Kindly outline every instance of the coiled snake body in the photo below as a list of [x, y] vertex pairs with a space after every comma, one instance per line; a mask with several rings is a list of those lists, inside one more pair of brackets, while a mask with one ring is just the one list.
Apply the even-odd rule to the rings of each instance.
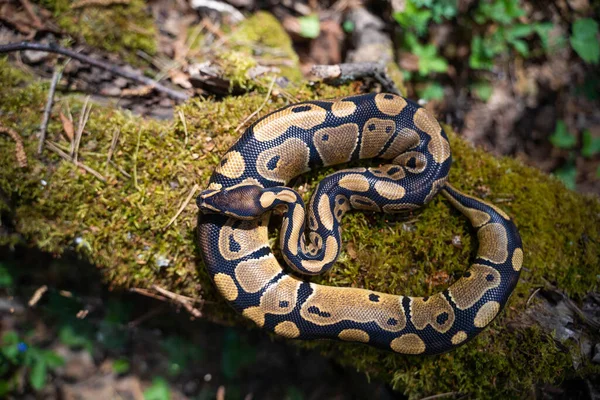
[[[336, 339], [365, 343], [404, 354], [433, 354], [448, 351], [474, 337], [498, 315], [517, 283], [523, 259], [521, 240], [515, 226], [504, 212], [495, 206], [462, 193], [447, 184], [451, 155], [448, 140], [439, 123], [424, 109], [404, 98], [389, 94], [368, 94], [327, 101], [313, 101], [290, 105], [264, 117], [251, 126], [225, 155], [213, 174], [208, 188], [196, 200], [203, 214], [199, 220], [198, 237], [204, 262], [218, 290], [236, 310], [263, 328], [289, 338], [310, 339]], [[298, 274], [313, 275], [325, 272], [335, 263], [341, 248], [341, 218], [350, 209], [382, 211], [388, 213], [405, 212], [424, 205], [439, 191], [470, 220], [477, 233], [479, 245], [475, 260], [462, 277], [444, 291], [425, 298], [387, 294], [364, 289], [323, 286], [305, 281], [285, 271], [273, 254], [269, 245], [267, 226], [272, 209], [279, 208], [283, 213], [280, 241], [283, 260]], [[320, 182], [307, 209], [298, 193], [285, 185], [293, 178], [312, 169], [367, 158], [379, 158], [389, 162], [376, 168], [352, 168], [333, 173]]]

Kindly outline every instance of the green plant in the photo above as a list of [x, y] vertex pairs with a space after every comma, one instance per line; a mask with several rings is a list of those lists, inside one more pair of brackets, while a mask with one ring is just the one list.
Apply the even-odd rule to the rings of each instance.
[[550, 137], [550, 142], [556, 147], [562, 149], [570, 149], [574, 147], [577, 141], [576, 137], [571, 133], [567, 130], [566, 123], [562, 120], [558, 120], [556, 125], [554, 133]]
[[300, 30], [299, 34], [303, 37], [313, 39], [318, 37], [320, 32], [320, 21], [318, 15], [309, 15], [298, 18], [300, 26]]
[[439, 100], [443, 99], [444, 95], [444, 90], [443, 86], [436, 82], [432, 82], [428, 84], [422, 89], [417, 91], [421, 99], [428, 100]]
[[168, 363], [169, 361], [168, 371], [171, 376], [176, 376], [187, 366], [190, 361], [194, 361], [196, 362], [202, 359], [204, 355], [201, 348], [185, 340], [181, 336], [173, 335], [166, 338], [161, 342], [161, 346], [168, 356]]
[[18, 333], [13, 331], [8, 331], [3, 335], [0, 347], [0, 396], [6, 395], [14, 389], [21, 371], [25, 370], [27, 374], [29, 384], [35, 391], [39, 391], [45, 386], [49, 370], [52, 370], [64, 364], [64, 359], [52, 351], [43, 349], [29, 345], [19, 337]]
[[581, 152], [584, 157], [590, 158], [599, 153], [600, 153], [600, 137], [594, 138], [589, 130], [585, 129], [582, 133], [582, 147]]
[[[559, 178], [569, 189], [575, 189], [576, 185], [577, 169], [575, 162], [577, 138], [575, 134], [569, 132], [565, 123], [563, 120], [558, 120], [554, 132], [549, 138], [551, 143], [557, 148], [565, 150], [569, 150], [569, 158], [567, 162], [552, 173]], [[581, 135], [581, 155], [586, 158], [590, 158], [600, 153], [600, 138], [594, 138], [589, 130], [585, 129]], [[599, 165], [596, 175], [600, 178], [600, 167]]]
[[599, 30], [598, 23], [592, 19], [588, 18], [583, 18], [575, 21], [572, 27], [572, 34], [569, 40], [572, 47], [577, 54], [587, 63], [597, 64], [600, 60], [600, 45], [598, 41], [598, 36]]
[[153, 380], [151, 385], [144, 391], [143, 395], [145, 400], [169, 400], [171, 397], [169, 386], [166, 380], [160, 377], [153, 378]]
[[423, 44], [418, 40], [417, 36], [409, 32], [405, 36], [405, 47], [419, 58], [418, 65], [418, 72], [421, 77], [427, 76], [431, 73], [442, 73], [447, 71], [448, 67], [448, 63], [443, 57], [439, 56], [437, 48], [432, 44]]

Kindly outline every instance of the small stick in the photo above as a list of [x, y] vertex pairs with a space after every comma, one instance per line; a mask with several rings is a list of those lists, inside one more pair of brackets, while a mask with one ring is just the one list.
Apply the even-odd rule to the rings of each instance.
[[267, 103], [270, 97], [276, 79], [275, 76], [272, 80], [268, 90], [268, 92], [261, 106], [246, 118], [240, 124], [235, 130], [234, 133], [236, 133], [245, 126], [245, 124], [260, 112], [264, 107]]
[[188, 132], [186, 120], [185, 116], [182, 110], [179, 110], [178, 113], [179, 116], [183, 126], [185, 135], [185, 139], [184, 144], [187, 145], [188, 143]]
[[136, 147], [133, 159], [134, 163], [133, 170], [133, 174], [134, 186], [136, 190], [140, 191], [140, 187], [138, 186], [137, 173], [137, 162], [140, 143], [141, 135], [141, 127], [138, 131], [138, 133]]
[[29, 0], [22, 0], [20, 1], [29, 17], [32, 19], [33, 25], [36, 29], [41, 29], [45, 26], [44, 25], [34, 11], [33, 7]]
[[349, 63], [333, 65], [314, 65], [311, 70], [311, 74], [323, 79], [333, 81], [333, 83], [341, 83], [367, 77], [376, 79], [382, 86], [383, 91], [399, 95], [401, 94], [387, 74], [384, 64], [373, 62], [366, 62], [364, 63]]
[[34, 307], [39, 301], [43, 295], [48, 289], [47, 285], [43, 285], [36, 290], [30, 299], [28, 303], [29, 307]]
[[62, 68], [55, 68], [54, 70], [52, 79], [45, 108], [39, 134], [39, 138], [38, 149], [37, 148], [38, 155], [41, 155], [43, 151], [44, 143], [46, 139], [47, 127], [49, 120], [53, 104], [56, 87], [62, 75]]
[[27, 157], [24, 149], [23, 142], [20, 136], [17, 132], [10, 128], [5, 127], [0, 125], [0, 133], [5, 133], [11, 137], [15, 142], [15, 151], [18, 164], [22, 168], [27, 167]]
[[174, 222], [187, 206], [199, 188], [199, 184], [195, 184], [182, 204], [176, 213], [171, 219], [165, 227], [166, 228], [168, 228], [171, 224], [175, 223]]
[[113, 134], [110, 147], [107, 155], [106, 164], [105, 170], [108, 170], [108, 167], [111, 161], [112, 156], [116, 148], [121, 131], [120, 128], [113, 132]]
[[113, 5], [122, 4], [129, 4], [131, 0], [79, 0], [71, 5], [70, 8], [73, 9], [83, 8], [89, 6], [103, 6], [105, 7]]
[[60, 148], [50, 141], [46, 139], [46, 146], [51, 150], [57, 154], [63, 159], [72, 163], [78, 167], [82, 168], [93, 175], [101, 181], [106, 183], [106, 179], [99, 173], [93, 169], [78, 161], [73, 160], [67, 153], [63, 152]]
[[426, 397], [425, 397], [420, 400], [430, 400], [439, 399], [447, 397], [455, 397], [461, 394], [458, 392], [446, 392], [448, 393], [443, 393]]
[[220, 13], [224, 13], [230, 15], [234, 23], [240, 22], [245, 19], [244, 15], [234, 7], [231, 5], [220, 1], [212, 0], [191, 0], [191, 6], [193, 9], [206, 8], [216, 11]]
[[190, 303], [194, 303], [199, 302], [198, 300], [185, 296], [174, 293], [162, 288], [157, 285], [152, 285], [152, 288], [161, 294], [173, 300], [184, 307], [189, 312], [196, 318], [200, 318], [202, 315], [201, 311], [193, 307]]
[[77, 130], [75, 134], [74, 143], [72, 148], [71, 155], [75, 163], [79, 162], [78, 161], [78, 154], [82, 135], [89, 118], [91, 111], [91, 105], [89, 103], [90, 96], [87, 96], [81, 111]]
[[104, 70], [106, 70], [114, 74], [145, 85], [149, 85], [155, 90], [164, 93], [170, 97], [177, 100], [184, 101], [190, 97], [187, 93], [169, 88], [149, 78], [137, 73], [128, 71], [104, 61], [98, 60], [54, 44], [46, 44], [31, 42], [21, 42], [19, 43], [12, 43], [4, 45], [0, 45], [0, 54], [10, 52], [26, 50], [31, 50], [49, 52], [64, 55]]

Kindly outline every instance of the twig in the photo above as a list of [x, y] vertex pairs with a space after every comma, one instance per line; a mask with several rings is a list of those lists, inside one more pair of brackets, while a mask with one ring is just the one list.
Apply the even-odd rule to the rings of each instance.
[[207, 8], [221, 13], [229, 14], [235, 23], [240, 22], [245, 19], [244, 15], [234, 7], [231, 5], [220, 1], [212, 0], [191, 0], [191, 7], [195, 9], [203, 8]]
[[20, 0], [21, 3], [29, 17], [32, 19], [32, 25], [37, 29], [41, 29], [45, 26], [44, 25], [34, 11], [33, 7], [29, 0]]
[[152, 285], [152, 288], [161, 294], [171, 299], [181, 305], [196, 318], [200, 318], [202, 315], [201, 311], [194, 307], [192, 304], [201, 302], [196, 299], [174, 293], [162, 288], [157, 285]]
[[132, 178], [131, 174], [128, 173], [121, 167], [112, 160], [110, 160], [109, 163], [115, 168], [123, 175], [127, 178], [130, 179]]
[[116, 148], [121, 131], [121, 129], [119, 128], [113, 132], [113, 135], [111, 140], [111, 144], [107, 155], [105, 171], [108, 170], [108, 167], [110, 164], [112, 156]]
[[367, 77], [374, 78], [381, 84], [383, 91], [399, 95], [401, 94], [387, 74], [384, 64], [372, 62], [366, 62], [364, 63], [350, 63], [334, 65], [314, 65], [311, 70], [311, 74], [328, 81], [333, 81], [333, 83], [341, 83]]
[[166, 306], [162, 305], [160, 306], [155, 308], [151, 310], [134, 320], [129, 322], [127, 325], [128, 328], [134, 328], [138, 326], [142, 323], [151, 318], [165, 311]]
[[136, 190], [140, 191], [140, 187], [138, 186], [137, 175], [137, 162], [140, 143], [141, 135], [141, 127], [138, 131], [137, 141], [136, 146], [135, 152], [133, 158], [134, 163], [133, 170], [134, 188], [135, 186]]
[[184, 129], [185, 137], [184, 143], [187, 147], [188, 141], [188, 132], [186, 120], [185, 115], [182, 110], [179, 110], [178, 113]]
[[91, 106], [89, 103], [90, 96], [87, 96], [85, 100], [84, 104], [80, 113], [79, 121], [73, 144], [71, 151], [71, 155], [75, 163], [79, 162], [78, 161], [78, 154], [82, 135], [89, 118], [91, 111]]
[[235, 130], [234, 133], [236, 133], [245, 126], [245, 124], [260, 112], [264, 107], [267, 103], [271, 95], [272, 90], [277, 77], [273, 77], [273, 78], [269, 87], [268, 92], [263, 102], [259, 108], [252, 113], [246, 118], [240, 124]]
[[62, 47], [55, 44], [46, 44], [30, 42], [21, 42], [19, 43], [13, 43], [4, 45], [0, 45], [0, 54], [17, 51], [27, 50], [31, 50], [49, 52], [64, 55], [93, 66], [110, 72], [117, 75], [145, 85], [149, 85], [155, 90], [164, 93], [170, 97], [177, 100], [184, 101], [190, 97], [187, 93], [169, 88], [152, 79], [131, 71], [128, 71], [104, 61], [98, 60], [93, 58]]
[[85, 170], [93, 175], [101, 181], [106, 183], [106, 179], [99, 173], [93, 169], [78, 161], [73, 160], [67, 153], [63, 152], [60, 148], [50, 141], [46, 139], [46, 146], [57, 154], [63, 159], [72, 163], [76, 166], [81, 168]]
[[53, 104], [56, 87], [62, 75], [62, 68], [55, 67], [50, 87], [48, 94], [47, 102], [45, 107], [41, 126], [40, 127], [38, 149], [37, 148], [38, 155], [41, 155], [43, 151], [44, 143], [46, 139], [47, 127], [49, 120]]
[[13, 129], [2, 126], [0, 126], [0, 133], [5, 133], [11, 137], [15, 142], [15, 152], [17, 160], [19, 167], [23, 168], [27, 167], [27, 157], [24, 149], [23, 142], [19, 134], [15, 131]]
[[129, 4], [131, 0], [79, 0], [70, 6], [71, 9], [83, 8], [89, 6], [103, 6], [105, 7], [113, 5], [122, 4]]
[[444, 393], [421, 398], [421, 400], [431, 400], [443, 398], [448, 397], [455, 397], [461, 394], [458, 392], [446, 392], [448, 393]]
[[183, 211], [187, 206], [199, 188], [199, 184], [195, 184], [182, 204], [176, 213], [171, 219], [165, 227], [166, 228], [168, 228], [177, 218]]
[[43, 295], [48, 289], [47, 285], [43, 285], [36, 290], [30, 299], [28, 303], [29, 307], [34, 307], [39, 301]]
[[529, 297], [527, 301], [526, 302], [525, 308], [528, 308], [530, 304], [533, 299], [540, 291], [543, 287], [539, 287], [535, 289]]

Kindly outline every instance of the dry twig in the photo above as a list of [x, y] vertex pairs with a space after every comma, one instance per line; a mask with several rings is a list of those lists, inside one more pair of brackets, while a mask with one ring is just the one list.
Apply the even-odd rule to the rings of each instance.
[[71, 152], [71, 156], [77, 165], [78, 159], [78, 154], [82, 135], [89, 118], [91, 111], [92, 106], [88, 103], [90, 98], [88, 95], [85, 100], [84, 104], [80, 113], [79, 121], [77, 129], [75, 133], [74, 142], [72, 142]]
[[78, 161], [73, 160], [69, 155], [60, 149], [57, 145], [50, 141], [46, 139], [46, 145], [49, 149], [57, 154], [62, 158], [67, 161], [68, 161], [90, 173], [103, 182], [106, 182], [106, 179], [99, 173], [93, 169]]
[[234, 133], [236, 133], [245, 126], [245, 124], [260, 112], [264, 107], [267, 103], [271, 95], [275, 81], [276, 81], [276, 77], [273, 77], [266, 96], [263, 102], [259, 108], [252, 113], [246, 118], [238, 126], [235, 130]]
[[30, 299], [28, 303], [29, 307], [34, 307], [39, 301], [43, 295], [48, 289], [47, 285], [43, 285], [36, 290]]
[[197, 318], [203, 317], [201, 311], [193, 306], [195, 303], [203, 304], [203, 301], [174, 293], [162, 288], [157, 285], [152, 285], [153, 290], [159, 293], [159, 295], [147, 289], [139, 288], [131, 288], [130, 291], [138, 293], [148, 297], [163, 301], [168, 301], [169, 299], [182, 306], [193, 316]]
[[166, 228], [167, 228], [174, 223], [174, 222], [187, 206], [199, 188], [199, 184], [195, 184], [182, 204], [176, 213], [171, 219], [165, 227]]
[[129, 4], [131, 0], [79, 0], [70, 6], [71, 9], [75, 9], [82, 8], [90, 6], [101, 6], [106, 7], [114, 5], [125, 4]]
[[62, 75], [62, 68], [55, 67], [50, 87], [48, 94], [47, 102], [45, 107], [42, 122], [40, 128], [38, 150], [37, 148], [38, 156], [42, 154], [44, 144], [46, 139], [47, 127], [49, 120], [53, 104], [56, 87]]
[[15, 152], [18, 164], [22, 168], [27, 167], [27, 157], [24, 149], [23, 142], [21, 138], [17, 132], [10, 128], [5, 127], [0, 125], [0, 133], [5, 133], [11, 137], [15, 142]]
[[149, 78], [137, 73], [129, 71], [111, 64], [107, 62], [99, 60], [93, 58], [62, 47], [55, 44], [46, 44], [30, 42], [22, 42], [18, 43], [13, 43], [4, 45], [0, 45], [0, 54], [11, 52], [26, 50], [31, 50], [49, 52], [64, 55], [93, 66], [142, 84], [151, 86], [155, 90], [164, 93], [170, 97], [177, 100], [184, 101], [190, 97], [187, 93], [169, 88]]
[[195, 9], [205, 8], [213, 10], [222, 13], [230, 15], [234, 23], [240, 22], [245, 19], [244, 15], [233, 6], [224, 2], [213, 0], [191, 0], [191, 7]]
[[364, 63], [349, 63], [333, 65], [314, 65], [311, 70], [312, 74], [322, 79], [336, 83], [340, 83], [368, 77], [376, 80], [381, 84], [383, 91], [399, 95], [401, 94], [387, 74], [384, 64], [373, 62], [366, 62]]

